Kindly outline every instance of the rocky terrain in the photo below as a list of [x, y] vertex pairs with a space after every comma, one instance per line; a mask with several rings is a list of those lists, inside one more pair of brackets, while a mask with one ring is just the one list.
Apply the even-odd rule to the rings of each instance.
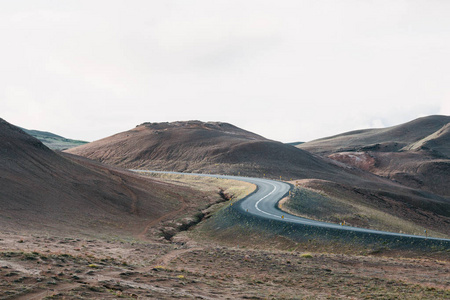
[[[273, 237], [255, 240], [253, 246], [248, 238], [235, 238], [232, 244], [214, 241], [197, 241], [184, 236], [174, 243], [134, 240], [108, 240], [67, 235], [63, 236], [6, 234], [0, 232], [0, 299], [183, 299], [384, 299], [449, 299], [448, 279], [449, 261], [442, 258], [430, 257], [424, 255], [406, 258], [404, 253], [381, 254], [341, 253], [336, 254], [305, 250], [306, 246]], [[255, 248], [256, 242], [261, 246]]]

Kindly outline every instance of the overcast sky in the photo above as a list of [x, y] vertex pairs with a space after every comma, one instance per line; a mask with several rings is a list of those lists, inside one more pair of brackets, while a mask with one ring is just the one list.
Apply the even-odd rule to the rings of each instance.
[[176, 1], [94, 1], [21, 1], [0, 2], [0, 117], [14, 124], [30, 129], [50, 131], [67, 137], [91, 141], [130, 129], [139, 123], [185, 120], [219, 121], [228, 122], [266, 137], [284, 142], [306, 141], [355, 129], [390, 126], [431, 114], [450, 115], [450, 1], [343, 0], [245, 1], [184, 0]]

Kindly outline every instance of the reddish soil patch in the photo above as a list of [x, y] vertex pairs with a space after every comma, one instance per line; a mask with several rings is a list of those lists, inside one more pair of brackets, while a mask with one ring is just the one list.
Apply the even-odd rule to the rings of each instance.
[[427, 191], [445, 197], [450, 197], [450, 138], [450, 116], [430, 116], [417, 119], [407, 123], [382, 129], [371, 129], [354, 131], [298, 145], [297, 147], [332, 159], [345, 165], [358, 168], [387, 178], [406, 186]]

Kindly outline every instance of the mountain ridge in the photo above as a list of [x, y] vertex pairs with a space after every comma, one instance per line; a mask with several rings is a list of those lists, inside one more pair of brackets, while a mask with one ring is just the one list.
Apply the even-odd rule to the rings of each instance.
[[[351, 131], [328, 137], [322, 138], [298, 145], [298, 148], [310, 151], [319, 154], [329, 154], [333, 152], [354, 151], [374, 148], [378, 151], [388, 151], [386, 152], [400, 151], [404, 148], [421, 140], [437, 132], [450, 123], [450, 116], [434, 115], [420, 118], [401, 124], [385, 128], [371, 129], [363, 129]], [[447, 156], [450, 155], [448, 152], [443, 154]]]

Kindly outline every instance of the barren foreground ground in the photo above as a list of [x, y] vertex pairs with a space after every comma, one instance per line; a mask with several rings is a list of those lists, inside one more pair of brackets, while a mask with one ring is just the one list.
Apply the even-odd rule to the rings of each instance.
[[[312, 243], [302, 244], [281, 237], [249, 232], [236, 228], [227, 235], [207, 229], [215, 222], [209, 222], [208, 216], [229, 203], [221, 203], [202, 211], [207, 219], [186, 231], [178, 232], [172, 227], [175, 235], [168, 240], [164, 233], [171, 223], [178, 223], [176, 215], [173, 220], [165, 220], [155, 226], [144, 235], [114, 236], [92, 232], [84, 235], [74, 232], [47, 234], [37, 232], [15, 232], [12, 228], [0, 230], [0, 299], [244, 299], [450, 299], [450, 259], [447, 251], [423, 254], [364, 250], [354, 248], [350, 245], [344, 249]], [[186, 184], [204, 192], [216, 194], [219, 185], [226, 199], [237, 200], [254, 189], [250, 186], [228, 186], [227, 182], [210, 179], [200, 181], [192, 177], [159, 175], [157, 179], [182, 185]]]
[[206, 242], [196, 242], [183, 233], [172, 242], [78, 238], [2, 233], [0, 237], [0, 299], [104, 299], [129, 298], [150, 299], [187, 298], [210, 299], [376, 299], [449, 299], [450, 263], [447, 259], [415, 258], [403, 258], [299, 252], [293, 249], [289, 251], [277, 250], [260, 250], [220, 245]]

